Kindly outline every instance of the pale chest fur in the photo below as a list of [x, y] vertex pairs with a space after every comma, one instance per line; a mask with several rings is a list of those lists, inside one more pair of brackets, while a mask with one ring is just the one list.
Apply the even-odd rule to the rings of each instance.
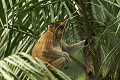
[[62, 51], [61, 44], [59, 43], [55, 44], [52, 46], [57, 50]]

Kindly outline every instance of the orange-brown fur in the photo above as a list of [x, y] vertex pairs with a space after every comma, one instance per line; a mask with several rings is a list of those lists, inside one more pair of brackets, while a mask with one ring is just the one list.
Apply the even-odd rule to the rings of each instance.
[[[64, 65], [66, 61], [68, 62], [72, 61], [71, 60], [68, 53], [71, 53], [79, 49], [80, 48], [82, 48], [85, 41], [86, 40], [80, 41], [82, 42], [76, 43], [74, 44], [69, 46], [62, 40], [61, 39], [64, 29], [64, 23], [61, 23], [61, 24], [54, 26], [56, 27], [54, 31], [54, 35], [52, 31], [52, 26], [49, 25], [48, 28], [47, 32], [44, 33], [39, 39], [33, 48], [32, 52], [32, 56], [35, 57], [39, 58], [40, 59], [49, 63], [55, 67], [59, 69], [61, 69], [63, 65]], [[54, 43], [53, 40], [53, 34], [54, 36]]]
[[[54, 36], [55, 42], [53, 44], [53, 39], [52, 26], [49, 25], [48, 28], [47, 32], [46, 32], [40, 37], [38, 41], [33, 48], [32, 52], [32, 56], [35, 57], [39, 58], [40, 59], [49, 63], [55, 67], [59, 69], [63, 66], [66, 60], [70, 61], [69, 60], [69, 56], [67, 52], [63, 52], [61, 46], [60, 48], [61, 43], [62, 42], [60, 42], [63, 31], [63, 27], [65, 26], [62, 25], [58, 28], [57, 26], [55, 31], [54, 29]], [[57, 40], [59, 41], [56, 42], [56, 40]]]
[[45, 49], [48, 50], [52, 50], [52, 41], [53, 43], [52, 37], [53, 39], [53, 33], [51, 32], [51, 28], [48, 27], [48, 31], [43, 34], [39, 39], [37, 43], [35, 45], [32, 51], [32, 55], [33, 57], [37, 57], [44, 61], [47, 61], [48, 62], [52, 60], [52, 58], [50, 57], [44, 56], [42, 52], [43, 47], [43, 45]]

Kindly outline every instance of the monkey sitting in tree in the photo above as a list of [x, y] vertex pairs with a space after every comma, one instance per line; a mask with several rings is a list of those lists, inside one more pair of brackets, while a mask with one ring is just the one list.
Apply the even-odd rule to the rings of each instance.
[[53, 66], [59, 69], [61, 69], [64, 65], [66, 62], [70, 62], [71, 60], [70, 56], [68, 55], [71, 53], [72, 53], [77, 50], [84, 47], [85, 40], [81, 41], [78, 43], [72, 44], [74, 45], [69, 45], [64, 42], [61, 38], [63, 34], [65, 25], [65, 23], [63, 22], [59, 24], [55, 24], [55, 29], [52, 25], [48, 25], [48, 30], [42, 35], [41, 36], [35, 45], [32, 50], [32, 56], [35, 57], [36, 57], [51, 64]]

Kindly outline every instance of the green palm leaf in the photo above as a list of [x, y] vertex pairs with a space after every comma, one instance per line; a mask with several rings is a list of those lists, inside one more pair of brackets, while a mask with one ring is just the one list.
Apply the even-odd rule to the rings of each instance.
[[34, 59], [29, 55], [25, 53], [17, 53], [19, 54], [14, 54], [5, 58], [4, 59], [0, 61], [0, 74], [2, 79], [2, 75], [4, 79], [9, 80], [59, 80], [61, 79], [66, 80], [70, 80], [70, 78], [66, 75], [60, 71], [51, 66], [50, 64], [46, 63], [46, 65], [40, 60], [36, 58], [37, 59]]

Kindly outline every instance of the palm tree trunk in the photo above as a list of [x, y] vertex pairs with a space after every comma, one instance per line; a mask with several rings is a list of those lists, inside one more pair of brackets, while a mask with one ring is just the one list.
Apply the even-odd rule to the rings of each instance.
[[[84, 48], [84, 51], [86, 58], [85, 60], [88, 66], [86, 66], [88, 75], [88, 77], [89, 75], [88, 80], [101, 80], [101, 75], [99, 76], [97, 76], [99, 69], [100, 65], [99, 56], [99, 51], [98, 53], [97, 49], [94, 48], [95, 44], [95, 39], [92, 33], [94, 33], [91, 27], [88, 16], [93, 16], [91, 14], [87, 15], [86, 13], [87, 11], [86, 10], [88, 7], [88, 10], [91, 10], [91, 5], [90, 4], [86, 6], [85, 5], [84, 3], [86, 3], [82, 1], [84, 0], [78, 0], [78, 4], [80, 5], [82, 11], [83, 17], [85, 24], [85, 32], [90, 41], [89, 40], [89, 45]], [[90, 2], [90, 0], [87, 0], [87, 2]], [[90, 13], [93, 11], [88, 11]]]

